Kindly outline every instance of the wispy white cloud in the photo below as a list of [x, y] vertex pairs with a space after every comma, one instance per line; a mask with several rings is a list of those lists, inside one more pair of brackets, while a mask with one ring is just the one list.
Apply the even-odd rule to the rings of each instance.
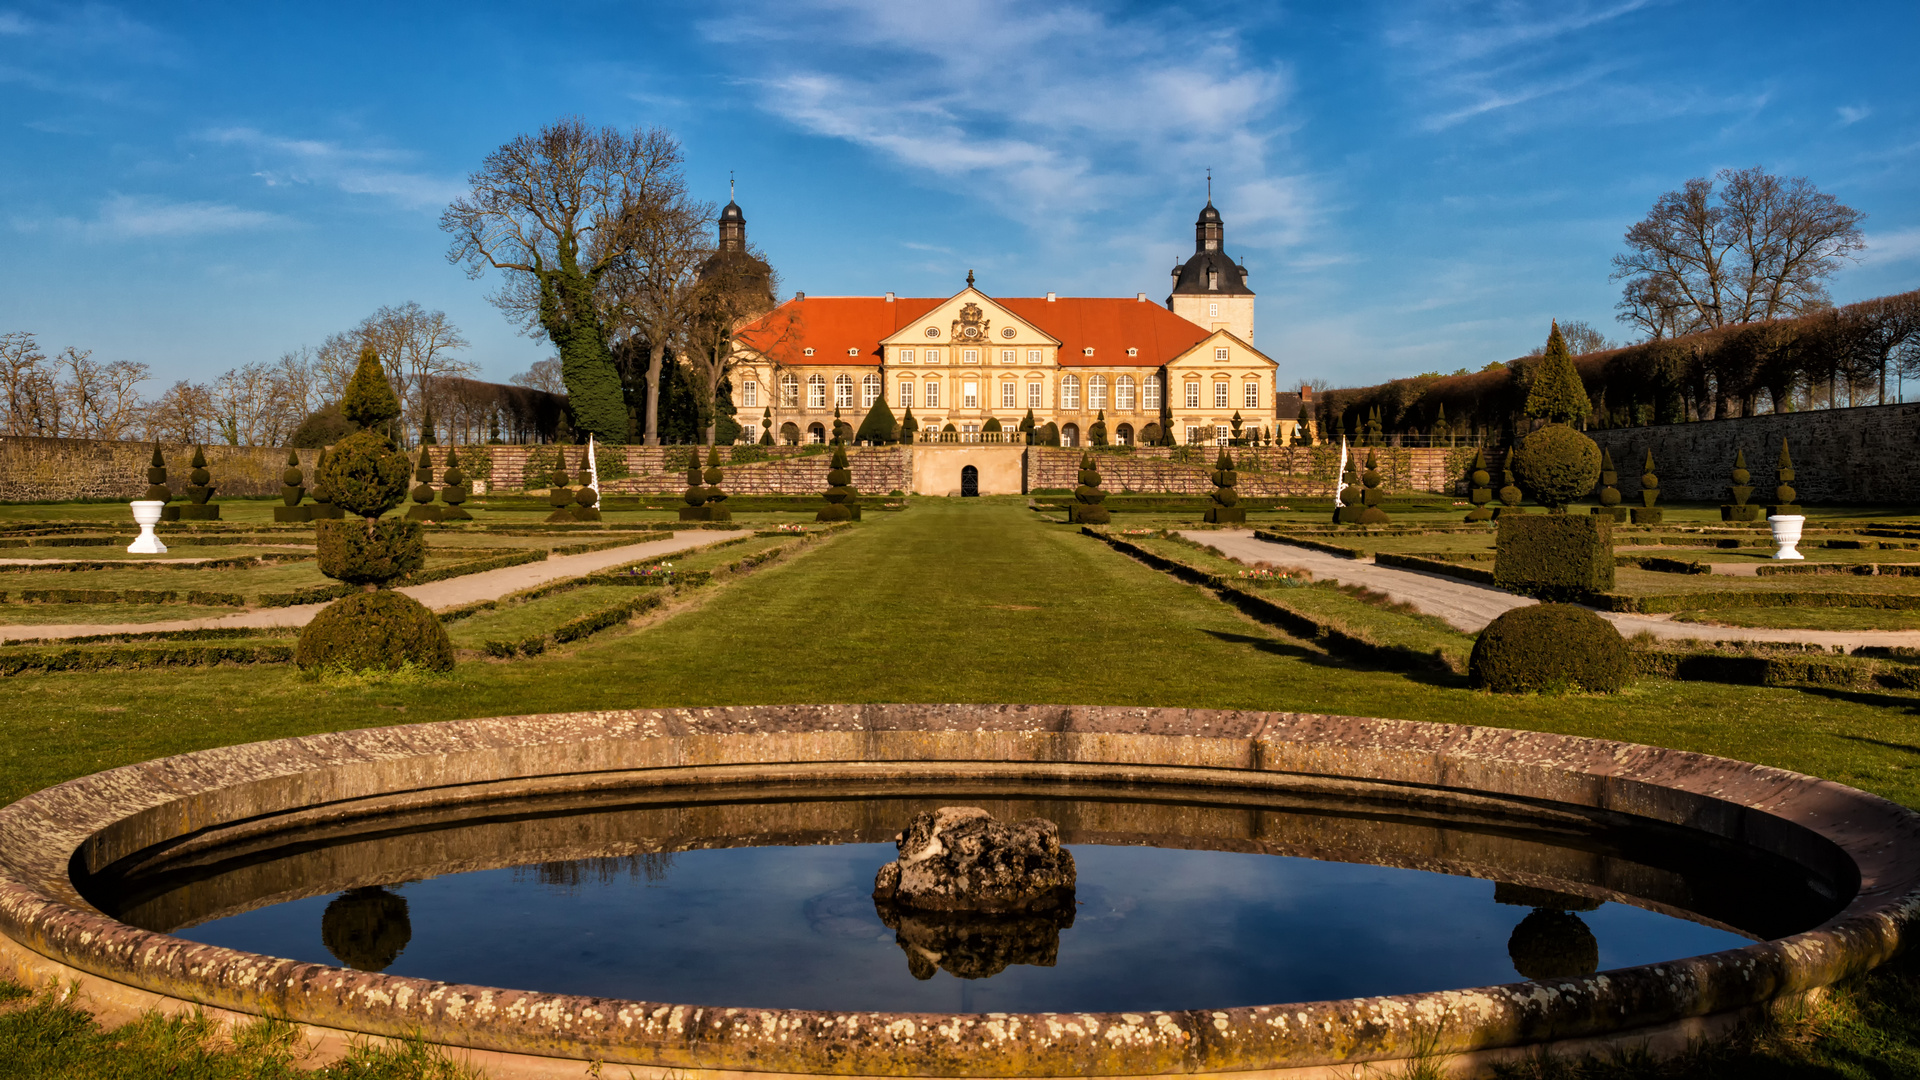
[[1841, 127], [1850, 126], [1868, 117], [1872, 112], [1872, 108], [1865, 106], [1839, 106], [1836, 111]]
[[403, 169], [412, 156], [396, 150], [350, 146], [323, 140], [289, 138], [246, 127], [228, 127], [201, 132], [202, 141], [236, 148], [253, 156], [255, 168], [253, 175], [269, 186], [316, 184], [330, 186], [346, 193], [386, 198], [410, 210], [443, 206], [464, 189], [459, 180]]
[[169, 200], [157, 196], [114, 194], [103, 200], [93, 218], [58, 217], [44, 220], [16, 219], [12, 223], [19, 232], [61, 232], [95, 242], [184, 238], [207, 235], [254, 231], [289, 224], [288, 220], [274, 213], [214, 202]]
[[741, 60], [762, 107], [806, 132], [858, 145], [933, 183], [976, 196], [1015, 220], [1062, 229], [1178, 190], [1195, 191], [1203, 168], [1211, 165], [1235, 203], [1240, 237], [1256, 227], [1279, 239], [1298, 239], [1317, 214], [1312, 184], [1286, 160], [1292, 78], [1287, 65], [1244, 49], [1233, 27], [1172, 12], [1119, 16], [1073, 2], [1038, 9], [1008, 0], [954, 0], [936, 8], [877, 0], [806, 0], [756, 4], [703, 27]]
[[1879, 265], [1909, 262], [1920, 258], [1920, 226], [1883, 232], [1870, 233], [1867, 237], [1867, 245], [1859, 258], [1862, 265]]

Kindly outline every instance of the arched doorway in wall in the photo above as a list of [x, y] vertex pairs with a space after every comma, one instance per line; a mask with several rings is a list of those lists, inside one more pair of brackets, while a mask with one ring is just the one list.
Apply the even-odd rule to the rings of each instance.
[[1067, 423], [1060, 430], [1062, 447], [1078, 447], [1080, 433], [1076, 424]]
[[979, 470], [973, 465], [965, 465], [961, 471], [961, 497], [979, 497]]
[[801, 438], [800, 430], [794, 422], [784, 422], [780, 430], [780, 442], [785, 445], [798, 445]]
[[820, 444], [826, 442], [826, 435], [825, 430], [822, 424], [817, 422], [810, 425], [807, 430], [808, 434], [808, 442], [815, 444]]
[[1134, 433], [1130, 424], [1121, 423], [1115, 430], [1115, 440], [1117, 445], [1124, 446], [1132, 446], [1134, 439]]

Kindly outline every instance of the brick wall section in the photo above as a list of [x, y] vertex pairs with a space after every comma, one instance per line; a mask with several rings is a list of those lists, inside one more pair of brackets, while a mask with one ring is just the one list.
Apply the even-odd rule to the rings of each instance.
[[[831, 450], [796, 447], [720, 448], [723, 490], [737, 494], [814, 494], [825, 490]], [[602, 482], [604, 494], [680, 494], [687, 485], [687, 469], [695, 452], [704, 464], [706, 447], [597, 447], [594, 454], [604, 470], [610, 456], [623, 456], [630, 475]], [[553, 466], [554, 446], [499, 445], [479, 448], [485, 454], [494, 491], [547, 488], [546, 473]], [[856, 489], [865, 494], [880, 494], [907, 487], [907, 465], [902, 447], [851, 447], [847, 454]], [[569, 446], [565, 453], [569, 473], [578, 474], [583, 449]], [[751, 457], [766, 456], [770, 460], [733, 463], [736, 448]]]
[[[55, 501], [83, 498], [135, 498], [147, 490], [146, 474], [152, 450], [152, 443], [0, 436], [0, 501]], [[205, 452], [216, 495], [278, 495], [286, 458], [285, 448], [207, 446]], [[170, 490], [184, 498], [194, 447], [162, 442], [161, 447], [167, 463]], [[303, 465], [310, 466], [318, 451], [300, 451]]]
[[1790, 443], [1800, 503], [1920, 505], [1920, 405], [1911, 403], [1781, 414], [1647, 427], [1589, 431], [1589, 435], [1612, 454], [1621, 481], [1619, 487], [1625, 503], [1639, 506], [1639, 477], [1647, 449], [1652, 450], [1663, 499], [1720, 503], [1730, 500], [1730, 474], [1738, 450], [1744, 450], [1755, 489], [1752, 502], [1771, 502], [1778, 453], [1783, 437]]
[[[1129, 451], [1094, 451], [1103, 487], [1112, 492], [1204, 494], [1212, 490], [1210, 475], [1219, 451], [1216, 447], [1190, 448], [1133, 448]], [[1237, 490], [1245, 496], [1331, 496], [1334, 486], [1340, 450], [1337, 446], [1232, 448], [1238, 474]], [[1385, 448], [1376, 451], [1383, 487], [1393, 492], [1451, 492], [1471, 449]], [[1076, 486], [1081, 449], [1033, 447], [1029, 449], [1029, 488], [1071, 488]], [[1365, 450], [1353, 450], [1360, 458], [1364, 462]]]

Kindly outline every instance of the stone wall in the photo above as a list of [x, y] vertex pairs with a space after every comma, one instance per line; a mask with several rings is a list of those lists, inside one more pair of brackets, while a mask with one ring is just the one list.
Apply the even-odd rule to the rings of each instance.
[[[1212, 490], [1211, 473], [1220, 449], [1206, 447], [1106, 449], [1094, 452], [1103, 487], [1110, 492], [1204, 494]], [[1231, 448], [1238, 475], [1237, 490], [1244, 496], [1329, 497], [1334, 489], [1340, 448], [1336, 446]], [[1385, 489], [1396, 492], [1451, 492], [1473, 450], [1438, 448], [1382, 448], [1375, 451]], [[1076, 486], [1081, 449], [1030, 447], [1029, 488], [1068, 488]], [[1349, 449], [1364, 462], [1365, 449]]]
[[[825, 490], [831, 450], [823, 447], [719, 447], [724, 490], [737, 495], [816, 494]], [[678, 494], [687, 487], [688, 466], [696, 457], [704, 464], [706, 447], [597, 446], [594, 453], [604, 475], [613, 460], [623, 459], [628, 475], [602, 481], [603, 494]], [[485, 455], [484, 469], [473, 474], [477, 480], [483, 471], [494, 491], [545, 490], [559, 448], [548, 445], [498, 445], [463, 449], [460, 453]], [[909, 487], [909, 467], [902, 447], [850, 447], [847, 454], [856, 489], [865, 494], [881, 494]], [[584, 451], [583, 447], [565, 447], [568, 473], [577, 476]], [[764, 460], [733, 461], [735, 455]], [[434, 459], [438, 463], [444, 456], [436, 449]]]
[[1651, 449], [1663, 499], [1720, 503], [1730, 500], [1730, 474], [1738, 451], [1744, 450], [1755, 491], [1752, 502], [1770, 502], [1781, 441], [1787, 439], [1796, 471], [1795, 487], [1802, 503], [1920, 505], [1920, 404], [1911, 403], [1778, 414], [1659, 426], [1589, 431], [1590, 436], [1613, 455], [1625, 503], [1638, 506], [1639, 478], [1647, 450]]
[[[19, 502], [56, 501], [86, 498], [134, 499], [147, 490], [146, 473], [153, 447], [152, 443], [6, 436], [0, 438], [0, 501]], [[216, 496], [279, 495], [286, 458], [286, 448], [207, 446], [205, 452]], [[170, 490], [184, 498], [193, 446], [164, 442], [160, 446], [167, 462]], [[303, 465], [310, 468], [318, 451], [300, 451]]]

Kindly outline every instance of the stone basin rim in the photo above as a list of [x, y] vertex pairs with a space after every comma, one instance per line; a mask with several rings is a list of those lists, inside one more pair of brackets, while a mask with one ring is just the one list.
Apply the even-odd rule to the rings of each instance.
[[[1403, 1060], [1423, 1049], [1471, 1056], [1596, 1043], [1737, 1020], [1873, 967], [1903, 950], [1920, 907], [1920, 815], [1876, 796], [1814, 777], [1716, 757], [1612, 741], [1467, 726], [1308, 714], [1110, 707], [971, 705], [831, 705], [601, 711], [444, 722], [332, 733], [194, 752], [81, 777], [0, 807], [0, 942], [99, 978], [176, 1000], [307, 1024], [507, 1053], [643, 1066], [792, 1074], [1057, 1076], [1222, 1073]], [[534, 993], [364, 973], [225, 950], [123, 925], [92, 909], [72, 887], [69, 865], [118, 829], [136, 846], [230, 821], [235, 807], [316, 805], [314, 799], [429, 791], [451, 783], [588, 774], [613, 766], [627, 769], [816, 760], [1170, 765], [1402, 783], [1607, 809], [1702, 828], [1810, 861], [1838, 851], [1859, 871], [1860, 891], [1820, 927], [1742, 948], [1580, 978], [1385, 997], [1145, 1014], [912, 1014], [706, 1007]]]

